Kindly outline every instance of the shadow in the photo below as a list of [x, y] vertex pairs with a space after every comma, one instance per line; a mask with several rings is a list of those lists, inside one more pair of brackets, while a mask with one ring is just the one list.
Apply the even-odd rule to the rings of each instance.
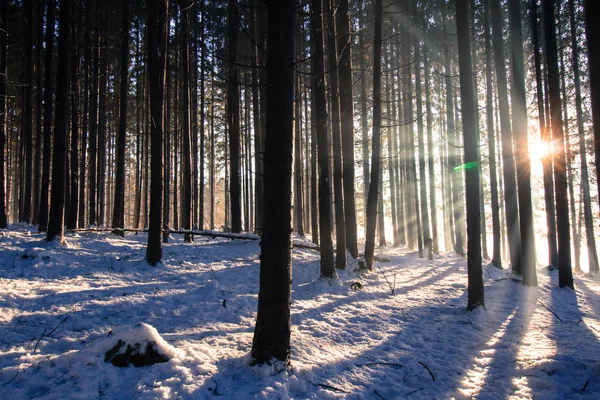
[[552, 390], [562, 398], [600, 398], [600, 382], [598, 378], [600, 374], [600, 332], [591, 330], [590, 322], [599, 325], [598, 314], [590, 316], [580, 310], [580, 302], [584, 301], [589, 304], [594, 302], [585, 301], [592, 292], [580, 279], [576, 279], [575, 284], [576, 288], [581, 285], [585, 289], [576, 291], [571, 289], [554, 287], [550, 290], [549, 297], [550, 308], [563, 311], [559, 315], [562, 321], [553, 317], [548, 338], [554, 341], [556, 345], [556, 353], [552, 360], [539, 367], [537, 373], [550, 375], [554, 384]]

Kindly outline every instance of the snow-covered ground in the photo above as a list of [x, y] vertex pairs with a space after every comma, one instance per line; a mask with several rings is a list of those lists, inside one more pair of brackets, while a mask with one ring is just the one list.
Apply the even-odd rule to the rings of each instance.
[[[557, 288], [557, 272], [539, 268], [539, 288], [527, 288], [490, 266], [484, 270], [487, 310], [466, 311], [466, 261], [447, 254], [428, 262], [403, 249], [384, 249], [374, 272], [362, 277], [351, 266], [334, 281], [319, 279], [318, 251], [294, 248], [292, 323], [292, 367], [249, 366], [249, 356], [255, 319], [259, 270], [259, 241], [200, 238], [188, 245], [177, 235], [164, 248], [164, 264], [152, 268], [144, 260], [146, 236], [127, 235], [124, 240], [108, 233], [68, 234], [66, 247], [46, 242], [32, 227], [13, 225], [0, 236], [0, 399], [203, 399], [218, 396], [229, 399], [259, 398], [436, 399], [459, 398], [501, 399], [512, 398], [564, 399], [600, 398], [600, 280], [577, 275], [575, 291]], [[114, 346], [116, 337], [130, 332], [153, 339], [173, 359], [155, 366], [118, 368], [104, 361], [104, 352]], [[360, 290], [349, 289], [354, 281], [363, 284]]]

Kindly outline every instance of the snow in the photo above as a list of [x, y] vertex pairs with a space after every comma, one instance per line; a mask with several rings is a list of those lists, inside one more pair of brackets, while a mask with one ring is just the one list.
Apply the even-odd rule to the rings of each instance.
[[[403, 248], [383, 249], [374, 271], [362, 276], [352, 264], [334, 280], [319, 278], [318, 251], [301, 247], [293, 250], [292, 363], [288, 368], [280, 363], [252, 367], [249, 356], [256, 314], [259, 270], [259, 241], [196, 236], [196, 243], [186, 243], [176, 234], [164, 248], [164, 262], [153, 268], [144, 261], [146, 235], [128, 235], [123, 239], [106, 232], [67, 234], [67, 246], [46, 242], [33, 226], [13, 225], [0, 233], [0, 399], [202, 399], [217, 396], [230, 399], [446, 399], [451, 398], [510, 399], [600, 399], [600, 279], [576, 274], [576, 291], [557, 288], [557, 271], [538, 268], [539, 288], [526, 288], [505, 272], [485, 265], [485, 309], [466, 312], [466, 261], [449, 253], [428, 262]], [[122, 338], [156, 342], [160, 353], [170, 357], [168, 362], [142, 367], [118, 368], [104, 361], [104, 352]], [[362, 290], [349, 289], [353, 282], [361, 282]]]

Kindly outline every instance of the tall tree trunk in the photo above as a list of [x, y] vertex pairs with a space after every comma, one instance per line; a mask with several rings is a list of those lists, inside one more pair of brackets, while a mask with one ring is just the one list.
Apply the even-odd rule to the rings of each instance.
[[[128, 88], [129, 79], [128, 75], [129, 63], [129, 0], [123, 0], [122, 5], [121, 60], [121, 68], [119, 120], [119, 127], [116, 160], [116, 176], [112, 227], [116, 230], [112, 231], [116, 234], [124, 237], [125, 217], [124, 219], [125, 197], [125, 163], [126, 135]], [[121, 230], [115, 229], [120, 227]]]
[[[365, 48], [366, 24], [359, 32], [359, 45], [361, 50], [359, 58], [361, 74], [360, 81], [361, 101], [360, 99], [361, 109], [361, 120], [362, 142], [363, 185], [363, 191], [364, 213], [363, 226], [366, 230], [366, 208], [369, 189], [369, 143], [367, 101], [368, 103], [366, 87], [366, 64], [367, 52]], [[365, 17], [367, 13], [366, 6], [367, 2], [363, 1], [364, 10], [363, 10]]]
[[[259, 93], [259, 71], [263, 74], [264, 66], [264, 45], [263, 32], [265, 27], [260, 25], [261, 17], [264, 11], [259, 8], [254, 10], [253, 19], [254, 32], [255, 36], [258, 40], [254, 55], [254, 61], [257, 67], [252, 69], [252, 86], [254, 129], [255, 181], [255, 232], [260, 235], [262, 231], [263, 205], [263, 160], [264, 126], [262, 125], [261, 116], [263, 114], [262, 105], [263, 105], [261, 97], [265, 93]], [[254, 0], [253, 4], [257, 5], [259, 0]]]
[[369, 188], [369, 193], [367, 201], [367, 224], [365, 250], [365, 260], [369, 270], [373, 269], [374, 246], [377, 211], [376, 205], [379, 185], [380, 173], [380, 149], [381, 145], [380, 141], [381, 121], [381, 59], [382, 37], [382, 0], [375, 0], [375, 21], [374, 44], [373, 69], [373, 124], [372, 145], [371, 176]]
[[150, 220], [148, 232], [148, 240], [146, 252], [146, 259], [150, 265], [155, 265], [162, 259], [162, 244], [161, 240], [162, 218], [162, 161], [164, 93], [166, 57], [166, 48], [168, 33], [168, 0], [147, 0], [148, 16], [147, 27], [148, 46], [148, 69], [149, 75], [152, 129], [151, 138], [152, 163], [151, 167]]
[[477, 127], [477, 112], [475, 107], [471, 50], [471, 43], [469, 31], [469, 0], [456, 0], [456, 17], [459, 58], [460, 80], [464, 145], [464, 161], [466, 196], [467, 224], [467, 242], [468, 298], [467, 307], [470, 311], [478, 306], [485, 307], [481, 249], [480, 200], [479, 134]]
[[577, 28], [575, 18], [576, 13], [574, 0], [569, 0], [570, 25], [572, 50], [572, 64], [575, 89], [577, 121], [579, 140], [579, 147], [581, 163], [581, 188], [583, 196], [583, 210], [585, 223], [587, 247], [588, 247], [589, 272], [595, 274], [599, 272], [598, 258], [595, 239], [593, 216], [591, 206], [591, 198], [590, 193], [587, 154], [585, 138], [584, 120], [582, 106], [581, 83], [579, 65], [579, 47], [577, 33]]
[[351, 49], [350, 18], [348, 0], [339, 0], [335, 16], [337, 36], [337, 51], [339, 62], [338, 68], [341, 129], [343, 160], [343, 175], [344, 209], [346, 236], [346, 246], [353, 258], [358, 258], [356, 211], [354, 193], [354, 183], [355, 179], [354, 164], [353, 100], [352, 91], [352, 60]]
[[498, 191], [497, 165], [496, 158], [496, 144], [494, 124], [494, 110], [493, 106], [494, 96], [493, 92], [492, 71], [493, 66], [492, 61], [492, 56], [490, 24], [490, 20], [491, 16], [490, 11], [489, 2], [485, 2], [485, 30], [484, 34], [485, 48], [486, 78], [486, 124], [488, 139], [488, 151], [490, 175], [490, 190], [492, 217], [493, 250], [492, 255], [492, 264], [497, 268], [502, 268], [501, 240], [500, 211]]
[[[581, 243], [577, 228], [577, 214], [575, 206], [574, 173], [572, 166], [573, 156], [571, 152], [571, 147], [570, 138], [571, 134], [569, 124], [568, 109], [569, 101], [567, 93], [566, 74], [563, 46], [559, 46], [560, 79], [562, 103], [564, 138], [565, 151], [569, 201], [569, 207], [571, 222], [571, 231], [573, 246], [573, 258], [575, 270], [581, 272], [580, 263]], [[562, 23], [558, 27], [558, 40], [562, 42]]]
[[588, 56], [591, 103], [591, 111], [593, 123], [594, 141], [596, 163], [596, 172], [598, 191], [600, 194], [600, 50], [597, 44], [600, 43], [600, 27], [595, 19], [600, 13], [600, 3], [596, 0], [584, 0], [584, 8]]
[[558, 256], [559, 286], [573, 288], [573, 279], [571, 265], [571, 257], [569, 223], [569, 211], [567, 193], [567, 183], [563, 124], [561, 111], [560, 88], [556, 34], [556, 27], [553, 0], [543, 0], [544, 26], [546, 49], [546, 62], [548, 70], [549, 98], [550, 97], [552, 136], [556, 145], [553, 155], [554, 159], [554, 169], [558, 242]]
[[241, 214], [241, 189], [240, 166], [240, 139], [239, 104], [238, 68], [236, 64], [237, 60], [238, 36], [238, 11], [237, 0], [229, 0], [228, 11], [228, 45], [229, 63], [228, 68], [229, 72], [227, 90], [227, 109], [230, 162], [230, 172], [229, 183], [231, 207], [231, 231], [238, 234], [242, 229]]
[[[303, 204], [302, 183], [303, 179], [302, 158], [302, 147], [301, 143], [302, 129], [302, 106], [301, 85], [300, 74], [296, 72], [295, 80], [294, 131], [294, 203], [293, 207], [294, 215], [294, 229], [300, 236], [304, 236], [303, 217]], [[301, 43], [301, 36], [300, 29], [297, 29], [297, 43]], [[299, 53], [297, 48], [297, 58], [303, 57], [302, 53]]]
[[99, 29], [97, 17], [98, 10], [94, 7], [89, 11], [97, 13], [94, 21], [92, 51], [91, 90], [89, 121], [89, 178], [88, 197], [89, 207], [88, 211], [89, 215], [89, 225], [97, 225], [97, 190], [96, 186], [97, 180], [98, 126], [98, 99], [99, 77], [99, 60], [100, 44]]
[[[389, 74], [386, 78], [386, 90], [385, 88], [386, 98], [385, 116], [388, 126], [386, 130], [388, 157], [388, 168], [390, 192], [390, 211], [392, 219], [392, 224], [393, 230], [392, 234], [393, 240], [393, 246], [398, 246], [398, 226], [396, 200], [395, 174], [393, 159], [395, 158], [393, 149], [394, 135], [395, 133], [392, 127], [394, 119], [391, 116], [391, 108], [393, 107], [390, 96], [391, 88], [390, 77]], [[385, 65], [387, 67], [390, 59], [389, 52], [386, 52]], [[382, 217], [379, 221], [383, 221]], [[383, 211], [381, 214], [383, 218]]]
[[200, 16], [201, 20], [200, 29], [200, 73], [200, 155], [200, 161], [199, 192], [199, 224], [198, 228], [201, 230], [205, 230], [205, 156], [206, 152], [205, 147], [206, 140], [205, 135], [205, 121], [206, 117], [205, 102], [205, 79], [204, 65], [206, 57], [205, 34], [205, 20], [206, 16], [204, 10], [204, 0], [200, 4]]
[[346, 233], [344, 211], [344, 205], [342, 177], [341, 137], [340, 110], [338, 92], [338, 76], [336, 43], [335, 42], [336, 32], [333, 15], [335, 11], [332, 5], [333, 0], [324, 0], [325, 9], [324, 13], [327, 17], [326, 24], [327, 28], [326, 41], [329, 55], [328, 60], [328, 65], [330, 85], [332, 124], [333, 169], [334, 202], [336, 237], [336, 268], [344, 268], [346, 264]]
[[73, 229], [77, 228], [77, 220], [79, 204], [79, 128], [79, 104], [80, 92], [78, 71], [79, 73], [79, 49], [78, 34], [82, 31], [81, 26], [78, 22], [78, 18], [81, 14], [81, 6], [77, 5], [77, 12], [73, 22], [72, 33], [72, 42], [70, 54], [71, 60], [71, 69], [70, 73], [71, 85], [71, 135], [70, 158], [70, 183], [69, 181], [70, 202], [68, 205], [69, 212], [67, 218], [66, 225], [67, 229]]
[[41, 179], [42, 148], [43, 128], [42, 118], [43, 110], [43, 71], [42, 64], [43, 52], [44, 10], [45, 2], [38, 2], [36, 16], [36, 50], [34, 54], [35, 58], [36, 92], [35, 109], [36, 130], [35, 139], [35, 154], [33, 170], [33, 211], [32, 222], [34, 225], [38, 223]]
[[270, 195], [265, 197], [265, 209], [270, 211], [264, 218], [261, 246], [261, 267], [257, 317], [252, 348], [252, 356], [256, 363], [265, 363], [274, 358], [288, 363], [290, 355], [290, 314], [292, 271], [291, 244], [291, 194], [293, 143], [293, 90], [294, 68], [294, 37], [295, 1], [280, 1], [268, 3], [268, 50], [267, 61], [269, 77], [267, 83], [267, 118], [270, 123], [266, 126], [265, 145], [265, 163], [264, 190]]
[[[446, 92], [447, 135], [449, 147], [449, 172], [451, 175], [452, 191], [452, 208], [454, 219], [454, 228], [455, 242], [454, 249], [457, 254], [464, 256], [464, 210], [462, 200], [461, 186], [462, 172], [460, 168], [460, 158], [458, 139], [455, 130], [455, 123], [452, 78], [452, 72], [447, 39], [443, 39], [443, 46]], [[446, 24], [446, 14], [444, 4], [442, 4], [442, 16], [443, 24]]]
[[[182, 132], [182, 156], [181, 160], [182, 182], [181, 205], [181, 225], [184, 230], [191, 230], [192, 226], [192, 216], [191, 212], [192, 204], [192, 172], [190, 126], [190, 81], [189, 26], [189, 15], [192, 5], [190, 0], [180, 0], [180, 18], [182, 23], [181, 42], [181, 56], [182, 106], [181, 110]], [[184, 234], [184, 241], [189, 242], [193, 241], [191, 233]]]
[[55, 124], [53, 146], [51, 202], [47, 230], [46, 241], [57, 239], [62, 242], [64, 233], [64, 224], [65, 186], [66, 182], [65, 173], [66, 169], [67, 139], [69, 124], [69, 82], [70, 66], [71, 30], [72, 0], [61, 0], [60, 4], [58, 54], [58, 59], [62, 61], [61, 68], [57, 69], [56, 86], [57, 87], [55, 113]]
[[[437, 228], [437, 212], [436, 189], [435, 164], [434, 154], [433, 131], [433, 124], [430, 83], [430, 71], [428, 53], [428, 45], [426, 40], [423, 51], [423, 62], [425, 85], [425, 94], [427, 126], [426, 125], [427, 133], [428, 170], [429, 178], [429, 191], [431, 211], [431, 235], [433, 250], [435, 254], [439, 254], [439, 242]], [[428, 28], [424, 28], [424, 32], [428, 32]]]
[[312, 69], [314, 76], [312, 81], [315, 106], [315, 118], [316, 138], [318, 142], [319, 172], [319, 199], [320, 251], [321, 255], [320, 262], [320, 275], [328, 278], [335, 277], [334, 257], [331, 233], [331, 205], [329, 151], [330, 147], [327, 132], [327, 119], [324, 66], [321, 0], [311, 0], [311, 36], [314, 44], [312, 62]]
[[427, 194], [426, 172], [425, 159], [424, 128], [423, 120], [422, 99], [421, 66], [421, 54], [420, 41], [415, 34], [414, 44], [415, 58], [415, 85], [417, 108], [417, 118], [419, 162], [420, 194], [420, 211], [423, 234], [422, 236], [427, 244], [431, 241], [429, 225]]
[[491, 0], [492, 28], [492, 39], [498, 91], [502, 145], [505, 209], [509, 248], [512, 271], [518, 274], [522, 273], [521, 263], [522, 257], [522, 248], [517, 199], [517, 191], [515, 171], [515, 163], [513, 153], [513, 136], [511, 130], [507, 83], [503, 42], [500, 0]]
[[8, 221], [6, 208], [8, 201], [6, 192], [7, 184], [6, 185], [5, 164], [6, 148], [5, 148], [7, 128], [7, 99], [6, 95], [7, 89], [7, 50], [8, 46], [7, 35], [7, 25], [6, 21], [7, 15], [7, 2], [3, 2], [0, 8], [0, 98], [0, 228], [3, 229], [7, 227]]
[[97, 15], [99, 19], [100, 39], [99, 38], [100, 48], [99, 52], [100, 56], [99, 64], [100, 68], [99, 82], [98, 125], [98, 133], [97, 137], [98, 141], [97, 182], [97, 223], [100, 227], [105, 225], [106, 187], [106, 158], [107, 154], [106, 150], [107, 142], [107, 100], [108, 68], [107, 49], [106, 45], [107, 41], [107, 33], [104, 27], [105, 19], [105, 14], [104, 10], [99, 11]]
[[511, 55], [511, 101], [514, 142], [517, 149], [515, 159], [517, 171], [518, 199], [519, 216], [522, 252], [520, 271], [523, 275], [523, 283], [528, 286], [537, 286], [535, 255], [535, 245], [531, 191], [531, 167], [528, 149], [527, 110], [524, 73], [521, 0], [509, 0], [508, 4], [509, 8]]
[[[538, 23], [537, 0], [531, 0], [530, 8], [531, 18], [532, 42], [534, 57], [534, 64], [536, 83], [536, 93], [538, 112], [538, 117], [542, 143], [549, 147], [551, 141], [550, 132], [547, 128], [546, 121], [541, 66], [541, 62], [538, 27]], [[548, 250], [549, 250], [548, 259], [550, 265], [557, 265], [556, 221], [554, 199], [554, 185], [552, 171], [552, 158], [548, 156], [542, 159], [544, 191], [546, 213]]]
[[33, 125], [32, 116], [33, 104], [32, 100], [33, 88], [33, 34], [34, 30], [33, 11], [33, 0], [24, 0], [23, 4], [25, 21], [24, 26], [24, 40], [23, 44], [24, 64], [24, 82], [22, 92], [22, 135], [23, 139], [22, 144], [24, 151], [25, 164], [24, 167], [24, 180], [22, 180], [24, 187], [21, 193], [22, 210], [21, 217], [22, 222], [31, 222], [32, 192], [33, 153], [32, 148]]

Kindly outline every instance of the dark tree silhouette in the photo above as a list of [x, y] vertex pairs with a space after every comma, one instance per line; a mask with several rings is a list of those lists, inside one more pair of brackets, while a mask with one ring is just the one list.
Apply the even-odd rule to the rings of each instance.
[[468, 298], [467, 307], [470, 311], [478, 306], [485, 306], [484, 297], [481, 244], [480, 205], [480, 176], [479, 137], [474, 96], [471, 45], [469, 29], [469, 0], [456, 0], [455, 4], [456, 10], [457, 37], [458, 43], [463, 130], [464, 142], [464, 160], [466, 196], [467, 240]]
[[292, 217], [291, 200], [293, 141], [293, 99], [295, 2], [290, 0], [268, 2], [267, 9], [268, 18], [267, 59], [268, 72], [266, 116], [268, 121], [265, 134], [265, 154], [264, 189], [269, 195], [265, 197], [265, 209], [269, 213], [264, 215], [261, 248], [261, 268], [257, 318], [252, 347], [252, 356], [256, 363], [265, 363], [274, 358], [288, 363], [290, 354], [290, 313], [292, 270], [291, 245], [291, 222]]
[[371, 175], [367, 205], [366, 239], [365, 250], [365, 260], [369, 270], [373, 270], [373, 263], [377, 210], [377, 201], [379, 186], [380, 175], [381, 133], [381, 58], [382, 36], [382, 0], [375, 0], [375, 22], [373, 62], [373, 123], [372, 146], [371, 169]]
[[119, 117], [119, 129], [117, 143], [116, 166], [116, 178], [114, 196], [113, 218], [112, 223], [113, 233], [124, 236], [125, 186], [125, 162], [126, 140], [126, 134], [128, 87], [129, 79], [128, 73], [129, 65], [129, 0], [122, 0], [122, 31], [121, 54], [120, 100]]
[[7, 1], [4, 1], [0, 7], [0, 228], [6, 228], [8, 223], [6, 209], [6, 201], [5, 184], [6, 180], [5, 173], [5, 157], [6, 125], [7, 105], [6, 97], [7, 81], [7, 25], [6, 21], [7, 9]]
[[316, 133], [318, 144], [318, 153], [319, 185], [318, 189], [319, 201], [320, 249], [321, 253], [320, 266], [321, 275], [327, 277], [335, 277], [334, 257], [331, 233], [331, 205], [329, 151], [330, 147], [327, 132], [327, 121], [323, 48], [322, 16], [321, 0], [311, 0], [311, 34], [314, 45], [315, 53], [312, 59], [312, 69], [314, 74], [313, 87], [315, 106], [315, 113]]
[[67, 138], [69, 127], [69, 80], [71, 58], [69, 53], [71, 48], [71, 34], [72, 0], [61, 0], [60, 4], [59, 27], [58, 58], [63, 61], [62, 67], [57, 69], [56, 80], [56, 87], [55, 124], [53, 144], [52, 171], [52, 184], [50, 210], [46, 238], [47, 242], [56, 239], [62, 242], [64, 233], [64, 212], [65, 202]]
[[168, 0], [147, 0], [147, 7], [148, 18], [147, 35], [148, 65], [150, 92], [151, 134], [151, 171], [150, 210], [146, 258], [149, 264], [156, 265], [162, 258], [162, 243], [161, 239], [162, 219], [162, 191], [163, 187], [162, 176], [162, 152], [164, 120], [164, 97], [167, 37], [168, 33]]
[[556, 26], [553, 0], [543, 0], [544, 26], [546, 49], [546, 64], [548, 71], [548, 86], [549, 90], [552, 136], [555, 146], [553, 157], [554, 167], [557, 224], [558, 244], [558, 255], [559, 287], [573, 287], [573, 280], [571, 264], [571, 255], [569, 225], [569, 212], [567, 192], [567, 177], [563, 125], [561, 105], [556, 32]]

